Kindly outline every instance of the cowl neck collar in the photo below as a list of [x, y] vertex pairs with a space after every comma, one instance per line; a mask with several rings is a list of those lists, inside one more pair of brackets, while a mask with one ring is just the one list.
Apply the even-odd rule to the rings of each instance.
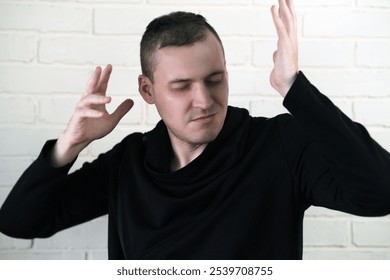
[[156, 180], [169, 188], [181, 187], [185, 185], [187, 189], [196, 188], [200, 185], [207, 185], [209, 181], [214, 179], [234, 165], [241, 156], [243, 148], [242, 141], [245, 141], [249, 126], [250, 117], [247, 110], [229, 106], [223, 127], [217, 138], [206, 147], [203, 153], [186, 166], [174, 172], [170, 172], [170, 162], [173, 152], [166, 125], [162, 120], [158, 123], [154, 129], [145, 135], [146, 147], [145, 167], [148, 173]]

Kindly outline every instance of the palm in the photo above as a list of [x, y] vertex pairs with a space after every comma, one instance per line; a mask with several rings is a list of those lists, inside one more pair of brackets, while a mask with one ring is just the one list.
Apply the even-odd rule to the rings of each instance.
[[73, 124], [73, 128], [74, 138], [76, 142], [86, 142], [84, 141], [90, 142], [94, 140], [99, 139], [105, 136], [113, 130], [116, 125], [112, 120], [112, 118], [108, 114], [105, 109], [103, 110], [98, 110], [104, 113], [103, 117], [97, 119], [93, 118], [83, 118], [77, 121]]

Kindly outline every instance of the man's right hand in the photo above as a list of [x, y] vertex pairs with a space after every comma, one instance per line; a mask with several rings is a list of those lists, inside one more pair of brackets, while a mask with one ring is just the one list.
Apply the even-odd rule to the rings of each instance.
[[123, 101], [111, 115], [106, 111], [106, 104], [110, 103], [111, 98], [106, 96], [106, 92], [110, 76], [112, 69], [112, 65], [107, 65], [103, 71], [101, 67], [96, 68], [89, 81], [85, 92], [78, 103], [65, 131], [59, 137], [53, 149], [51, 157], [51, 164], [56, 167], [64, 166], [76, 158], [79, 153], [93, 141], [103, 137], [110, 133], [116, 126], [120, 120], [133, 106], [133, 101], [130, 99]]

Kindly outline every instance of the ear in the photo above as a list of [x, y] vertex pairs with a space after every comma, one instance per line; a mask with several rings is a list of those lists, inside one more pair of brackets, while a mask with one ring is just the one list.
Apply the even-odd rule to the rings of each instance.
[[144, 75], [139, 75], [138, 78], [138, 88], [139, 92], [145, 101], [149, 104], [154, 104], [155, 102], [153, 91], [153, 88], [151, 80], [146, 76]]

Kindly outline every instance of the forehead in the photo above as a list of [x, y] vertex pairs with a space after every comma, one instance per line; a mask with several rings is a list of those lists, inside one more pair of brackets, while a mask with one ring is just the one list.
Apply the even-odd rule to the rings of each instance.
[[159, 49], [156, 53], [156, 64], [154, 74], [155, 81], [166, 82], [175, 79], [197, 79], [208, 75], [213, 72], [223, 70], [225, 66], [225, 61], [223, 49], [220, 42], [213, 34], [209, 33], [206, 37], [205, 40], [199, 41], [191, 45], [178, 47], [174, 46], [170, 46]]

